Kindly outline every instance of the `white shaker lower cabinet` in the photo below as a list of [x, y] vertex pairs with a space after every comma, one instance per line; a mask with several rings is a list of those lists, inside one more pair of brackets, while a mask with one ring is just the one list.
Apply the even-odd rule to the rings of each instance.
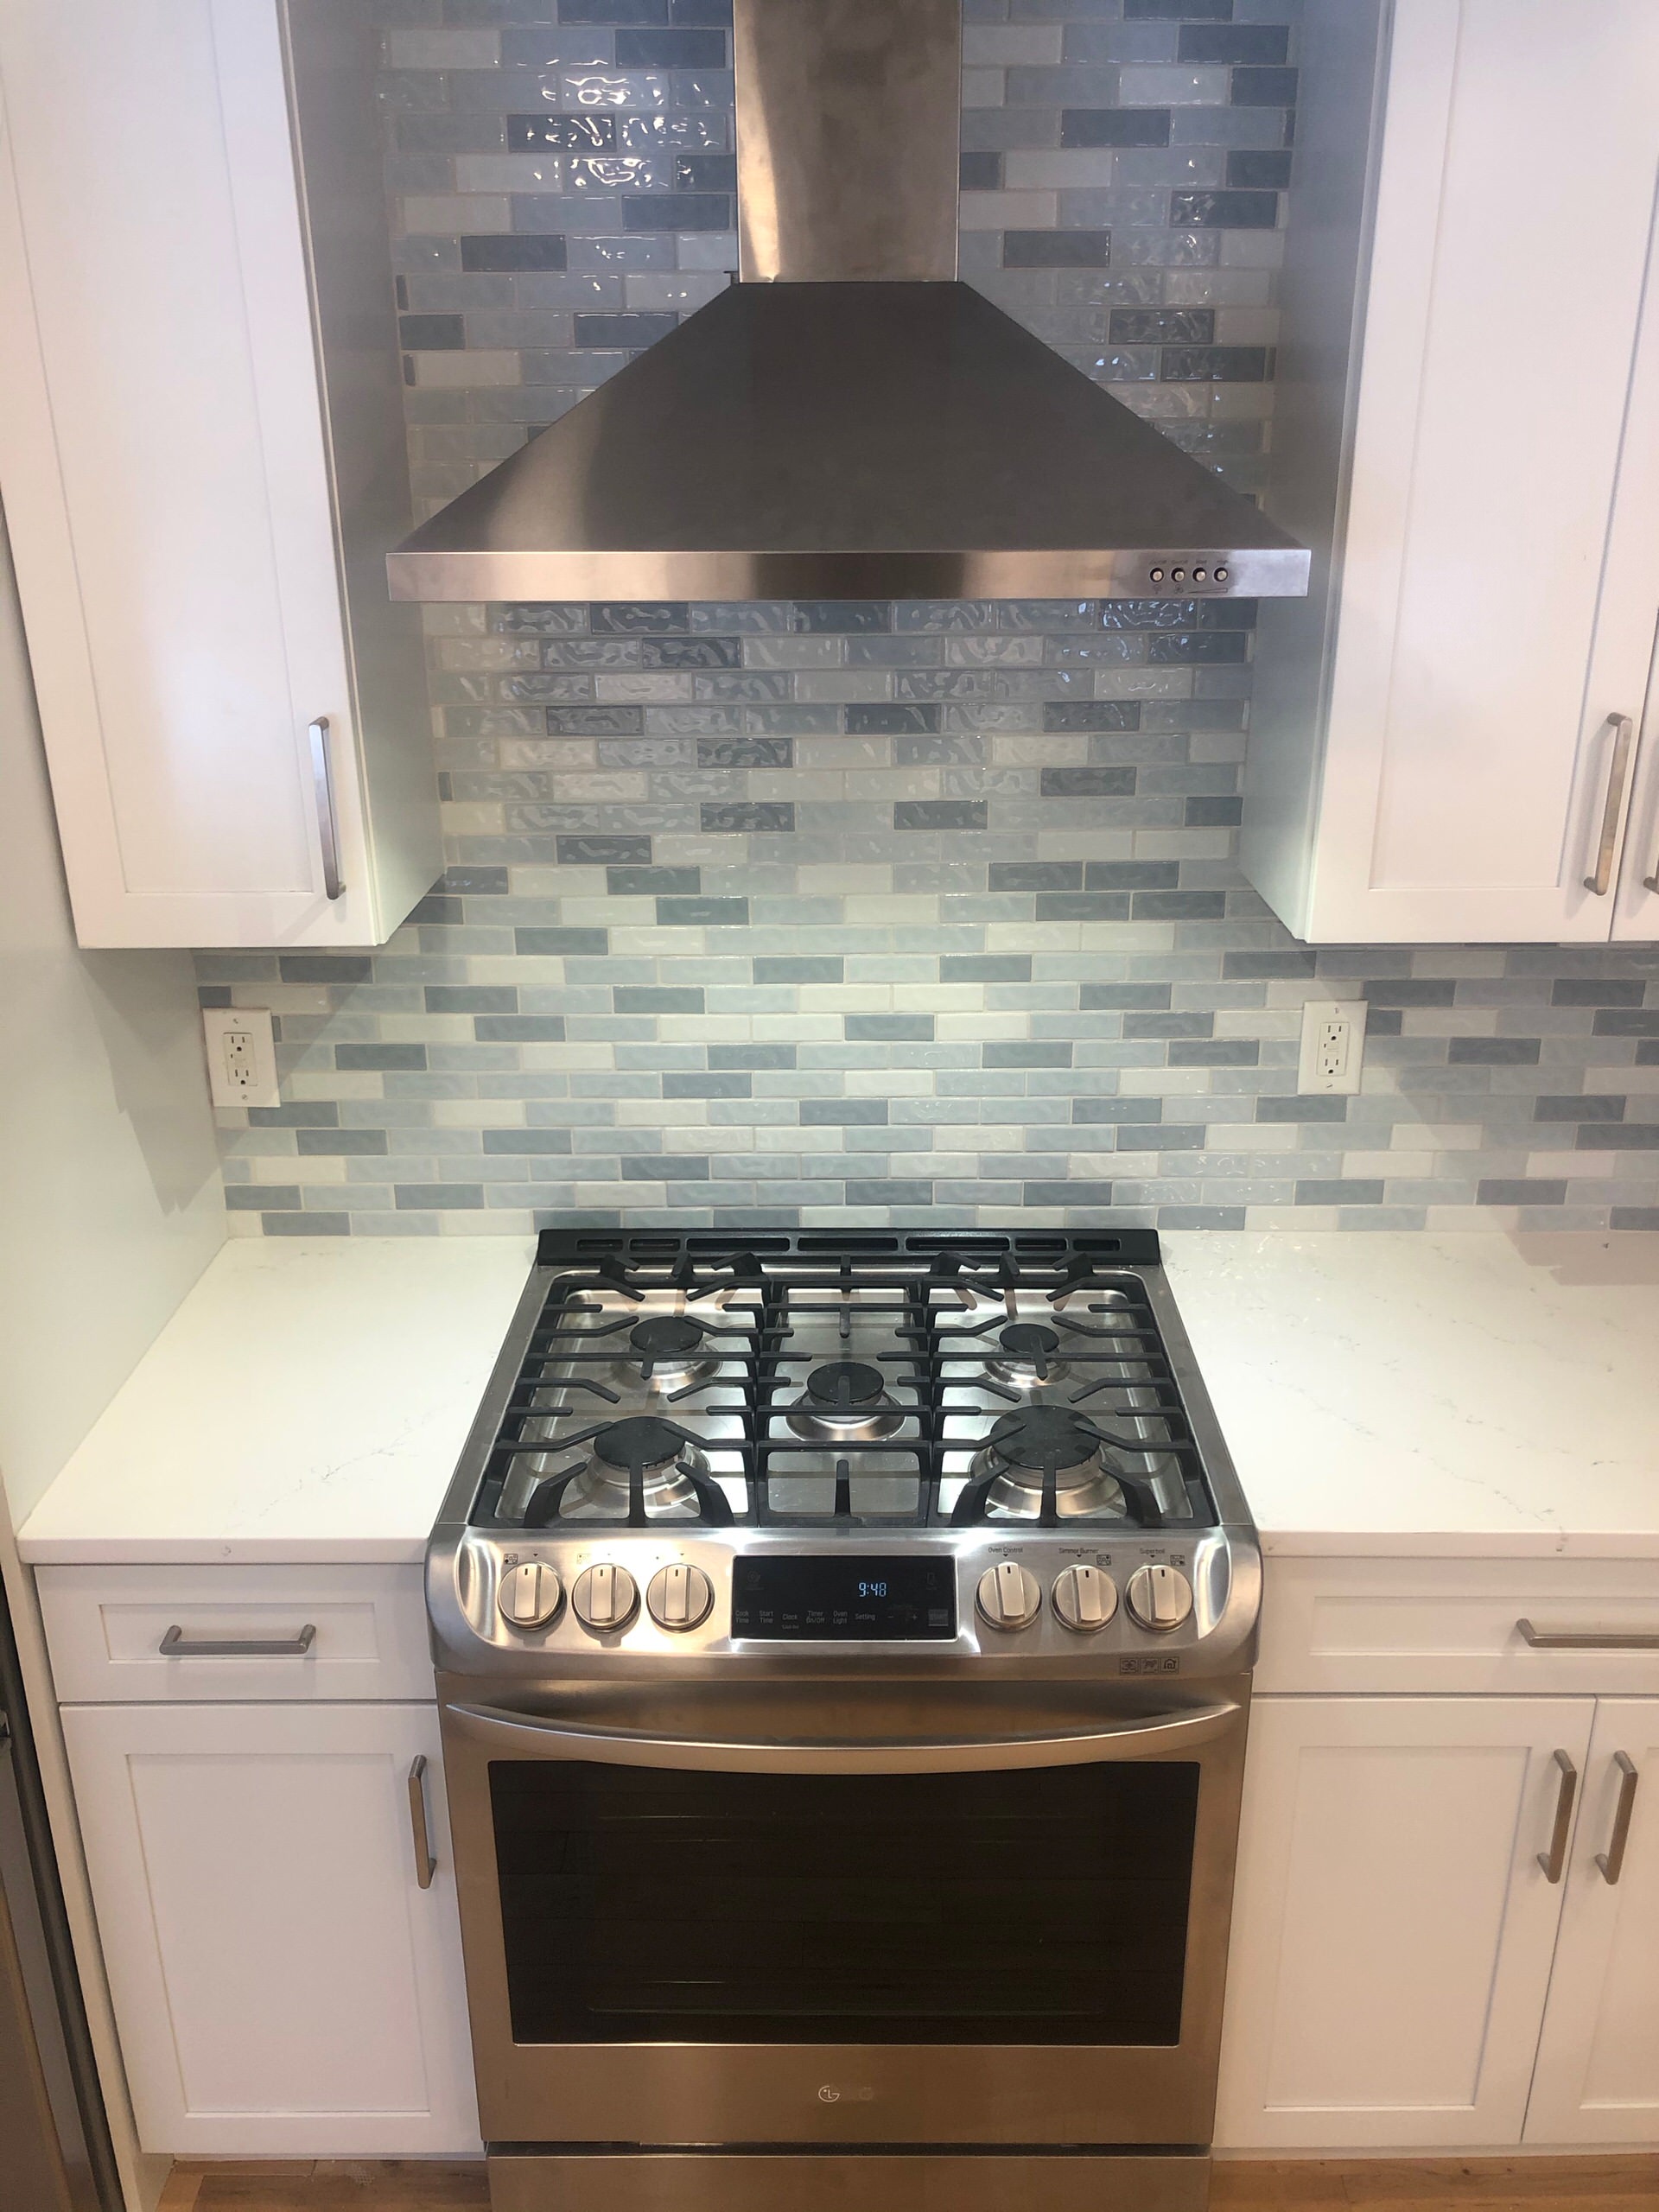
[[[66, 1707], [62, 1715], [102, 1939], [141, 2139], [146, 2150], [182, 2155], [323, 2157], [477, 2152], [479, 2141], [435, 1710], [425, 1705], [129, 1705]], [[409, 1776], [424, 1757], [424, 1808], [437, 1868], [428, 1888], [418, 1882]]]
[[1599, 1700], [1563, 1903], [1560, 1934], [1524, 2138], [1534, 2145], [1650, 2145], [1659, 2140], [1659, 1698]]
[[[1659, 156], [1659, 7], [1642, 0], [1309, 0], [1298, 31], [1301, 91], [1286, 248], [1269, 512], [1315, 550], [1310, 598], [1262, 605], [1241, 850], [1245, 872], [1296, 935], [1318, 943], [1589, 942], [1659, 938], [1659, 703], [1649, 685], [1659, 592], [1659, 295], [1650, 277]], [[1590, 311], [1568, 373], [1537, 333], [1539, 265], [1569, 267]], [[1570, 165], [1540, 164], [1538, 149], [1562, 135], [1576, 149]]]
[[442, 865], [419, 609], [389, 601], [383, 556], [410, 522], [401, 373], [374, 102], [378, 35], [370, 0], [9, 0], [0, 10], [0, 474], [77, 933], [86, 946], [352, 946], [383, 943], [432, 884]]
[[1253, 1707], [1217, 2133], [1218, 2145], [1295, 2149], [1508, 2145], [1521, 2141], [1564, 1893], [1537, 1863], [1551, 1844], [1562, 1777], [1557, 1751], [1584, 1771], [1595, 1706], [1592, 1698], [1265, 1698]]

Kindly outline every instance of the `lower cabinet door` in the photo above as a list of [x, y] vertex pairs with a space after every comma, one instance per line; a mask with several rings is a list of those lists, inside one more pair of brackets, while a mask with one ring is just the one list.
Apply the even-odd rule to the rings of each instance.
[[1538, 1861], [1550, 1848], [1572, 1781], [1557, 1751], [1582, 1776], [1594, 1707], [1591, 1699], [1263, 1697], [1252, 1709], [1216, 2139], [1224, 2146], [1310, 2149], [1515, 2145], [1522, 2136], [1563, 1893]]
[[1646, 2145], [1659, 2142], [1659, 1698], [1599, 1701], [1533, 2091], [1528, 2110], [1524, 2139], [1541, 2147], [1588, 2143]]
[[[419, 1705], [160, 1706], [66, 1707], [63, 1719], [105, 1955], [141, 2140], [145, 2150], [172, 2154], [322, 2156], [477, 2152], [479, 2142], [435, 1708]], [[436, 1868], [428, 1888], [419, 1885], [410, 1775], [423, 1757], [425, 1815]]]

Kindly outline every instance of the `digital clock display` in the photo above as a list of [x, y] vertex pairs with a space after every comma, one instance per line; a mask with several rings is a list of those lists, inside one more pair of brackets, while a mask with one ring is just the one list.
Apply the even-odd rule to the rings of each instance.
[[734, 1566], [732, 1630], [734, 1637], [776, 1640], [951, 1639], [956, 1632], [954, 1564], [949, 1560], [820, 1556], [738, 1558]]

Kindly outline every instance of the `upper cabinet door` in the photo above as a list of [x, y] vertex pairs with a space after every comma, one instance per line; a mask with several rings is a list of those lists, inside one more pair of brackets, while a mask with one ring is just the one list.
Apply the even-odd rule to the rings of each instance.
[[1582, 2144], [1650, 2145], [1659, 2137], [1659, 1698], [1599, 1701], [1536, 2071], [1527, 2115], [1525, 2140], [1540, 2147]]
[[1608, 563], [1609, 578], [1626, 575], [1640, 582], [1618, 594], [1624, 629], [1624, 664], [1646, 675], [1644, 691], [1638, 677], [1631, 685], [1639, 703], [1630, 705], [1638, 734], [1632, 765], [1630, 798], [1617, 875], [1612, 935], [1619, 940], [1659, 941], [1659, 587], [1654, 576], [1659, 563], [1659, 236], [1649, 266], [1643, 331], [1637, 363]]
[[[1308, 12], [1306, 120], [1292, 208], [1279, 440], [1289, 504], [1313, 491], [1325, 509], [1298, 515], [1328, 556], [1310, 609], [1263, 612], [1262, 701], [1246, 811], [1245, 865], [1293, 928], [1315, 942], [1597, 941], [1613, 932], [1659, 935], [1659, 897], [1634, 892], [1626, 848], [1659, 829], [1659, 733], [1646, 732], [1643, 810], [1630, 816], [1659, 600], [1659, 305], [1647, 296], [1659, 166], [1659, 8], [1637, 0], [1397, 0], [1369, 183], [1358, 175], [1365, 133], [1338, 138], [1357, 98], [1344, 73], [1372, 66], [1352, 37], [1353, 0], [1313, 0]], [[1333, 327], [1334, 230], [1351, 250], [1352, 315]], [[1573, 306], [1566, 323], [1546, 296], [1565, 271]]]
[[[286, 10], [274, 0], [83, 0], [70, 17], [51, 0], [14, 0], [0, 16], [0, 486], [13, 544], [77, 929], [86, 945], [353, 944], [384, 941], [441, 868], [416, 611], [389, 609], [374, 556], [407, 518], [407, 480], [388, 499], [387, 470], [402, 470], [402, 420], [388, 255], [367, 266], [364, 240], [384, 239], [372, 111], [372, 28], [355, 0]], [[308, 232], [296, 145], [324, 171]], [[334, 315], [355, 359], [338, 358], [329, 302], [354, 282], [358, 296]]]

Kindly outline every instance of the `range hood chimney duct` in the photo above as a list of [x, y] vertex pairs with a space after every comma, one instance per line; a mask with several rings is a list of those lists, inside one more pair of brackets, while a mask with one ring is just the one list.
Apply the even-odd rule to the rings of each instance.
[[740, 270], [742, 282], [951, 280], [957, 276], [961, 59], [961, 0], [747, 0], [734, 10]]
[[734, 0], [740, 279], [410, 535], [387, 558], [392, 597], [431, 601], [646, 599], [1296, 596], [1308, 589], [1309, 554], [1237, 494], [977, 292], [957, 280], [961, 0]]

